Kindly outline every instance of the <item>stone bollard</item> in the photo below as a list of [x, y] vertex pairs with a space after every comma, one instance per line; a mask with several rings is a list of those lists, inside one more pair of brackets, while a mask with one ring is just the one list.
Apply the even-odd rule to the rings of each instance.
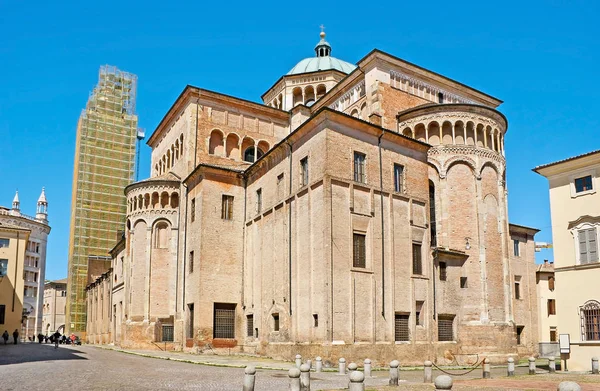
[[529, 375], [535, 375], [536, 373], [536, 367], [535, 358], [533, 357], [531, 357], [527, 360], [529, 360]]
[[316, 372], [322, 372], [322, 358], [320, 357], [316, 357]]
[[399, 363], [397, 360], [393, 360], [390, 364], [390, 374], [389, 385], [394, 386], [398, 386], [399, 382], [399, 371], [398, 366], [399, 368]]
[[243, 387], [243, 391], [254, 391], [256, 370], [254, 366], [247, 366], [245, 369], [245, 373]]
[[549, 373], [555, 373], [556, 371], [556, 366], [555, 357], [552, 356], [548, 358]]
[[432, 381], [432, 362], [428, 360], [424, 362], [424, 383], [431, 383]]
[[299, 354], [298, 353], [295, 357], [295, 364], [298, 369], [299, 369], [302, 364], [302, 356]]
[[369, 359], [365, 359], [364, 362], [364, 378], [371, 377], [371, 371], [372, 369], [371, 364], [371, 360]]
[[310, 371], [312, 368], [312, 360], [308, 359], [306, 361], [307, 366], [308, 365]]
[[510, 377], [515, 375], [515, 369], [514, 358], [510, 357], [508, 359], [507, 375]]
[[592, 374], [599, 374], [599, 364], [598, 357], [592, 357], [591, 361], [592, 363]]
[[581, 391], [581, 388], [577, 383], [569, 381], [562, 381], [558, 386], [557, 391]]
[[351, 373], [355, 371], [357, 371], [358, 367], [357, 364], [352, 362], [353, 363], [348, 364], [348, 372]]
[[365, 390], [364, 381], [365, 377], [363, 373], [359, 371], [354, 371], [350, 373], [350, 376], [349, 391], [363, 391]]
[[300, 390], [303, 391], [310, 391], [310, 368], [307, 364], [303, 364], [300, 368]]
[[434, 382], [435, 388], [436, 391], [446, 390], [450, 390], [452, 389], [453, 381], [451, 377], [447, 375], [441, 375], [436, 377]]
[[345, 375], [346, 371], [346, 361], [344, 358], [340, 358], [339, 360], [338, 367], [338, 374], [341, 375]]
[[300, 391], [300, 377], [301, 373], [299, 369], [295, 367], [294, 367], [289, 370], [288, 374], [290, 379], [290, 385], [289, 390], [292, 391]]
[[483, 372], [482, 377], [485, 379], [490, 379], [491, 377], [491, 366], [489, 362], [485, 359], [483, 361], [482, 369], [483, 367]]

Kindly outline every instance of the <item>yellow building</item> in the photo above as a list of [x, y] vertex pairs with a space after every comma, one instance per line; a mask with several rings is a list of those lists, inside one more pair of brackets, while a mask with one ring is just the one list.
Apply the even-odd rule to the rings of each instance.
[[570, 334], [570, 354], [566, 356], [569, 370], [590, 370], [592, 356], [600, 356], [600, 291], [597, 286], [600, 279], [600, 264], [598, 256], [598, 237], [600, 230], [600, 154], [599, 150], [560, 161], [536, 167], [534, 171], [547, 178], [549, 182], [550, 202], [555, 260], [556, 296], [556, 309], [559, 334]]
[[21, 334], [21, 328], [23, 312], [24, 288], [24, 269], [25, 253], [31, 230], [2, 223], [0, 226], [0, 333], [3, 333], [6, 329], [11, 337], [13, 332], [17, 328]]

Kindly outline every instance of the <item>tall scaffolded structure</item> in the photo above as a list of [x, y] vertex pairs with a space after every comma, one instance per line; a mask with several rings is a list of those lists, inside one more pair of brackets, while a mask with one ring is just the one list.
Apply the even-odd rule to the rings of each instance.
[[136, 139], [138, 135], [138, 120], [135, 110], [137, 79], [136, 75], [118, 70], [115, 66], [101, 66], [99, 73], [99, 82], [92, 92], [78, 122], [73, 181], [69, 248], [66, 319], [66, 329], [68, 333], [76, 333], [82, 335], [86, 329], [86, 308], [85, 289], [87, 285], [88, 256], [106, 256], [115, 243], [119, 232], [123, 231], [126, 213], [126, 200], [123, 189], [133, 181], [136, 147]]

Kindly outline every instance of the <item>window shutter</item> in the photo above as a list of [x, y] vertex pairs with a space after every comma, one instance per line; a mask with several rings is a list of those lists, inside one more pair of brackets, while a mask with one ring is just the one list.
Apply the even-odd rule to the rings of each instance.
[[593, 262], [598, 261], [597, 244], [596, 232], [596, 228], [593, 228], [588, 230], [588, 262]]
[[586, 231], [579, 231], [578, 233], [579, 245], [580, 259], [580, 263], [583, 264], [588, 262], [587, 249], [587, 243], [586, 239], [587, 233]]

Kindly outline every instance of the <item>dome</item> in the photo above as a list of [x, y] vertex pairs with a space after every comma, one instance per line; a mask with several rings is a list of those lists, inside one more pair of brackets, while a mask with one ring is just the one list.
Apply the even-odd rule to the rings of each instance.
[[347, 74], [351, 73], [356, 67], [355, 65], [349, 63], [330, 56], [325, 56], [323, 57], [318, 57], [306, 58], [302, 60], [291, 69], [286, 75], [290, 75], [327, 70], [337, 70]]
[[316, 57], [312, 57], [303, 59], [290, 70], [286, 75], [292, 75], [319, 71], [332, 70], [337, 70], [347, 74], [351, 73], [357, 66], [342, 60], [340, 60], [331, 56], [331, 46], [325, 39], [325, 33], [321, 32], [320, 36], [321, 38], [320, 42], [315, 46]]

